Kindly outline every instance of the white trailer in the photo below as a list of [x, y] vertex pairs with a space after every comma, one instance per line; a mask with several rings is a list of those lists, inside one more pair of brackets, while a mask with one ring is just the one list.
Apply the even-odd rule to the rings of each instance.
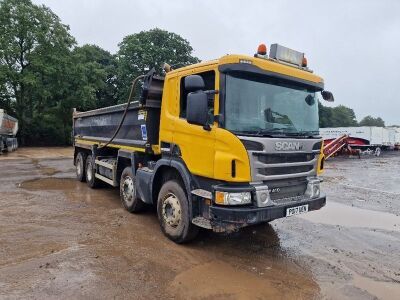
[[396, 129], [395, 140], [395, 149], [400, 150], [400, 128], [398, 128]]
[[396, 149], [400, 149], [400, 128], [396, 127], [388, 127], [387, 129], [389, 133], [389, 139], [390, 145], [394, 147]]
[[10, 152], [15, 150], [19, 147], [18, 146], [17, 138], [15, 137], [18, 131], [18, 121], [17, 119], [10, 116], [2, 109], [0, 109], [0, 153], [7, 151]]
[[383, 132], [383, 136], [382, 141], [383, 146], [394, 148], [394, 143], [391, 143], [390, 138], [390, 130], [387, 128], [382, 128]]
[[394, 128], [387, 128], [388, 133], [389, 137], [389, 143], [394, 146], [395, 145], [395, 141], [396, 129]]
[[389, 128], [369, 126], [364, 126], [360, 127], [347, 127], [325, 128], [320, 128], [320, 134], [325, 141], [330, 141], [344, 135], [348, 135], [349, 137], [348, 141], [351, 146], [359, 147], [360, 148], [393, 147], [396, 145], [393, 141], [394, 138], [390, 135], [392, 134]]

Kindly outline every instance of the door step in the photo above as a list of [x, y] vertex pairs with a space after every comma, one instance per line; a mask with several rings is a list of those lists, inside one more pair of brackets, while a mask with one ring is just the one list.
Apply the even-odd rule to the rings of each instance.
[[192, 223], [197, 226], [207, 229], [212, 229], [211, 223], [210, 220], [207, 219], [202, 217], [197, 217], [193, 219], [192, 218]]
[[202, 198], [210, 199], [211, 201], [212, 197], [212, 193], [206, 190], [202, 189], [196, 189], [191, 191], [192, 194], [198, 196]]

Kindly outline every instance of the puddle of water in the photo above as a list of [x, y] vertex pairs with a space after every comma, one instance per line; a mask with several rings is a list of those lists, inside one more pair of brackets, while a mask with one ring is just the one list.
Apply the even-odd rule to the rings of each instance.
[[376, 281], [372, 279], [358, 275], [359, 274], [353, 274], [353, 284], [357, 287], [366, 291], [382, 300], [386, 300], [399, 299], [400, 295], [400, 283], [388, 282]]
[[338, 225], [348, 227], [358, 227], [380, 229], [391, 231], [400, 231], [400, 217], [393, 214], [363, 209], [342, 204], [334, 202], [327, 202], [327, 206], [319, 210], [310, 212], [306, 214], [297, 216], [303, 219], [316, 223], [332, 225]]
[[181, 273], [177, 275], [170, 285], [170, 291], [174, 294], [178, 295], [184, 299], [281, 299], [284, 293], [286, 299], [306, 299], [315, 296], [319, 292], [315, 285], [299, 285], [287, 286], [283, 285], [279, 278], [275, 280], [267, 280], [260, 276], [236, 268], [224, 262], [218, 260], [197, 266]]
[[29, 190], [35, 191], [42, 190], [63, 190], [61, 191], [71, 190], [82, 191], [80, 190], [89, 188], [82, 183], [81, 183], [73, 179], [67, 178], [44, 178], [42, 179], [35, 179], [22, 182], [19, 187]]
[[25, 181], [18, 185], [19, 187], [31, 191], [59, 191], [64, 193], [68, 200], [76, 202], [77, 201], [84, 202], [88, 204], [102, 205], [103, 206], [113, 208], [120, 207], [118, 192], [118, 190], [110, 188], [91, 189], [87, 185], [72, 178], [55, 178], [52, 177], [48, 178], [44, 178]]

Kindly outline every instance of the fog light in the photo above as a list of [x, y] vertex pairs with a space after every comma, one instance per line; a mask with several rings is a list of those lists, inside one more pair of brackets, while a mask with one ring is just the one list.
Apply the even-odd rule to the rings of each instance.
[[268, 186], [264, 185], [260, 186], [255, 186], [256, 192], [257, 202], [257, 206], [260, 207], [264, 207], [268, 205], [271, 205], [271, 201], [270, 194]]
[[310, 198], [318, 198], [320, 195], [320, 180], [317, 178], [310, 178], [309, 180], [308, 178], [308, 183], [307, 188], [305, 194], [307, 196]]
[[250, 192], [246, 192], [232, 193], [228, 192], [216, 191], [215, 196], [215, 202], [216, 204], [225, 205], [240, 205], [247, 204], [251, 203], [251, 194]]

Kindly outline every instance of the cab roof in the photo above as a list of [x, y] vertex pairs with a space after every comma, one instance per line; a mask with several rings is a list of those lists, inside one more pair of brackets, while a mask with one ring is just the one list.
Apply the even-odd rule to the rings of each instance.
[[323, 84], [323, 79], [319, 76], [313, 73], [309, 70], [286, 64], [280, 62], [272, 59], [266, 58], [259, 58], [246, 55], [230, 54], [221, 57], [218, 59], [202, 62], [195, 64], [183, 67], [172, 71], [167, 74], [171, 75], [190, 70], [194, 70], [198, 68], [202, 68], [210, 66], [244, 63], [242, 64], [249, 64], [257, 67], [266, 71], [272, 72], [288, 76], [293, 77], [319, 84]]

